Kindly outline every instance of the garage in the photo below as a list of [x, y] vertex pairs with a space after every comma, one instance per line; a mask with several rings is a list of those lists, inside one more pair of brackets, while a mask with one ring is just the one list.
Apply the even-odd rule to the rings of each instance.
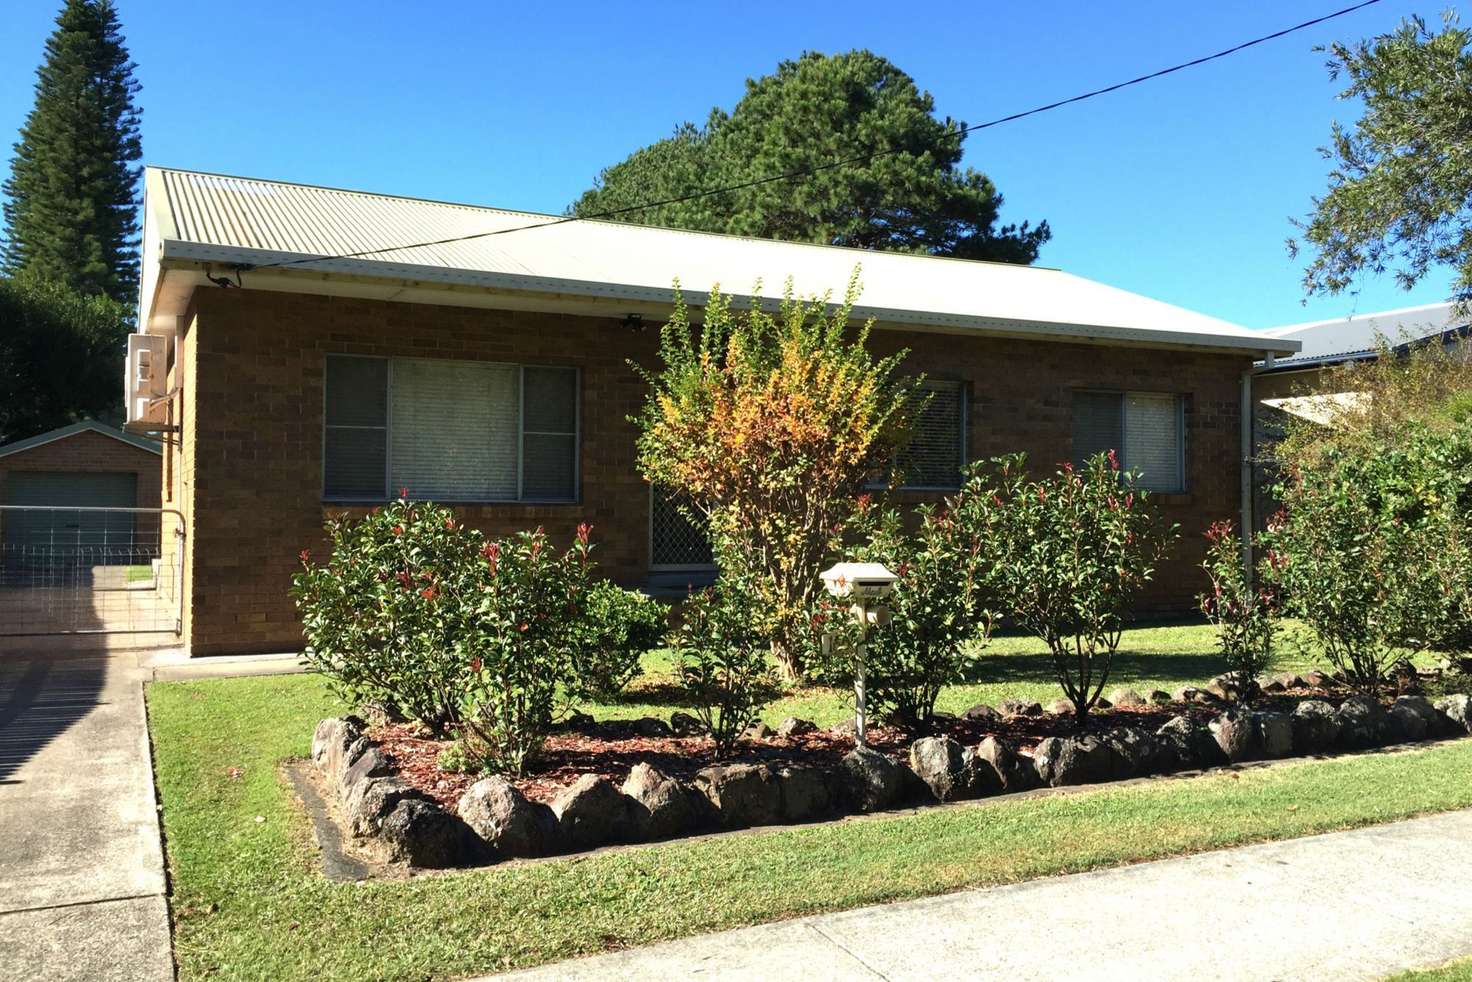
[[0, 504], [11, 506], [29, 506], [44, 510], [3, 509], [3, 550], [11, 565], [27, 565], [44, 560], [50, 562], [86, 562], [92, 565], [122, 565], [131, 562], [135, 544], [136, 516], [130, 512], [69, 510], [73, 509], [116, 508], [131, 509], [137, 507], [138, 475], [134, 472], [101, 472], [31, 471], [9, 470]]

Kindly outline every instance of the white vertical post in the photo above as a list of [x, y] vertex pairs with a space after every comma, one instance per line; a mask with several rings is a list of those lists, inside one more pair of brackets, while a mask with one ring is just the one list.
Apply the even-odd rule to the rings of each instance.
[[868, 626], [867, 606], [861, 603], [857, 605], [860, 617], [860, 638], [856, 651], [855, 681], [856, 745], [860, 747], [866, 746], [866, 694], [865, 690], [866, 678], [866, 646]]

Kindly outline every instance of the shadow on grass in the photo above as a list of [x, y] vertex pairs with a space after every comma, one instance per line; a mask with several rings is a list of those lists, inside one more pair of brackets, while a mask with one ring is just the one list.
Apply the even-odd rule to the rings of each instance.
[[[1219, 655], [1212, 653], [1167, 654], [1120, 651], [1115, 654], [1110, 673], [1111, 680], [1122, 682], [1141, 679], [1205, 680], [1225, 670], [1225, 664]], [[1049, 683], [1055, 680], [1054, 664], [1051, 656], [1046, 653], [988, 656], [984, 651], [963, 680], [963, 684], [990, 684]]]

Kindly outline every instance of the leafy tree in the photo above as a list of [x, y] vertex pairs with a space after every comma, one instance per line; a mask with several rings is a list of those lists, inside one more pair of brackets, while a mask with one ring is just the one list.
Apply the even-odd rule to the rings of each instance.
[[1212, 524], [1206, 533], [1209, 548], [1202, 566], [1211, 584], [1211, 591], [1198, 597], [1201, 609], [1216, 629], [1218, 643], [1227, 664], [1239, 682], [1238, 690], [1242, 697], [1251, 697], [1257, 689], [1256, 679], [1272, 662], [1276, 626], [1277, 600], [1270, 587], [1253, 582], [1243, 561], [1242, 543], [1231, 521], [1222, 520]]
[[118, 300], [130, 300], [136, 292], [138, 275], [138, 226], [135, 212], [141, 148], [139, 133], [140, 112], [133, 99], [139, 90], [112, 0], [67, 0], [46, 43], [45, 60], [37, 71], [35, 102], [15, 145], [10, 177], [4, 182], [5, 269], [13, 275], [23, 272], [64, 283], [84, 294], [104, 294]]
[[728, 298], [713, 288], [698, 330], [677, 290], [675, 310], [662, 332], [658, 373], [635, 366], [651, 387], [639, 423], [638, 462], [645, 479], [675, 491], [710, 527], [718, 564], [733, 580], [752, 585], [747, 605], [783, 670], [793, 679], [801, 678], [814, 604], [824, 590], [818, 576], [854, 514], [865, 483], [893, 464], [896, 449], [904, 442], [916, 389], [896, 374], [905, 352], [877, 360], [867, 350], [868, 325], [853, 331], [848, 323], [858, 294], [857, 271], [841, 305], [829, 312], [826, 299], [802, 302], [788, 292], [774, 318], [755, 306], [743, 313], [732, 312]]
[[865, 49], [832, 56], [811, 52], [780, 64], [774, 74], [746, 82], [746, 93], [729, 114], [715, 108], [702, 128], [683, 122], [671, 137], [644, 148], [600, 173], [596, 185], [571, 206], [571, 213], [585, 216], [749, 182], [772, 175], [823, 166], [872, 151], [897, 151], [865, 161], [824, 169], [799, 179], [767, 183], [619, 215], [639, 223], [778, 239], [1031, 264], [1051, 234], [1048, 223], [996, 226], [1003, 199], [989, 178], [974, 169], [961, 167], [963, 122], [935, 118], [933, 98], [891, 62]]
[[[1431, 32], [1419, 16], [1407, 19], [1393, 32], [1353, 44], [1335, 43], [1330, 48], [1330, 77], [1348, 80], [1341, 97], [1363, 99], [1366, 111], [1351, 129], [1335, 124], [1325, 156], [1334, 161], [1327, 194], [1314, 200], [1313, 212], [1298, 227], [1317, 253], [1305, 272], [1304, 285], [1309, 294], [1334, 294], [1350, 287], [1360, 272], [1379, 273], [1393, 267], [1397, 281], [1408, 289], [1436, 265], [1456, 268], [1455, 294], [1462, 303], [1472, 300], [1472, 131], [1466, 122], [1472, 114], [1472, 35], [1449, 13], [1440, 32]], [[1298, 243], [1290, 239], [1290, 252], [1297, 254]]]
[[101, 296], [82, 296], [57, 283], [37, 282], [30, 276], [13, 279], [0, 278], [0, 393], [0, 444], [85, 418], [118, 419], [122, 410], [121, 384], [127, 336], [133, 313], [129, 305]]

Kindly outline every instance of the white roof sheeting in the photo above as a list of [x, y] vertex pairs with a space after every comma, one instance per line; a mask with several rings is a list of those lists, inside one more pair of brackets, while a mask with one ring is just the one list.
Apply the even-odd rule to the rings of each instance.
[[1383, 336], [1392, 347], [1404, 343], [1418, 341], [1463, 328], [1468, 324], [1468, 318], [1458, 315], [1454, 304], [1441, 303], [1358, 315], [1353, 317], [1289, 325], [1270, 329], [1266, 332], [1274, 337], [1299, 341], [1303, 347], [1298, 356], [1277, 362], [1277, 368], [1299, 363], [1315, 363], [1374, 355], [1377, 335]]
[[[180, 314], [178, 294], [162, 289], [162, 271], [179, 264], [254, 265], [311, 257], [384, 250], [353, 258], [312, 260], [289, 268], [346, 277], [375, 277], [431, 284], [667, 303], [677, 279], [691, 304], [701, 304], [713, 283], [736, 298], [749, 296], [758, 280], [763, 299], [779, 299], [789, 276], [798, 296], [841, 295], [856, 264], [862, 267], [859, 313], [889, 323], [1127, 343], [1293, 353], [1298, 344], [1052, 269], [773, 241], [588, 220], [559, 224], [554, 216], [193, 172], [148, 168], [145, 199], [143, 323], [162, 313]], [[437, 245], [411, 245], [543, 222], [549, 226]], [[244, 285], [265, 272], [244, 272]]]

